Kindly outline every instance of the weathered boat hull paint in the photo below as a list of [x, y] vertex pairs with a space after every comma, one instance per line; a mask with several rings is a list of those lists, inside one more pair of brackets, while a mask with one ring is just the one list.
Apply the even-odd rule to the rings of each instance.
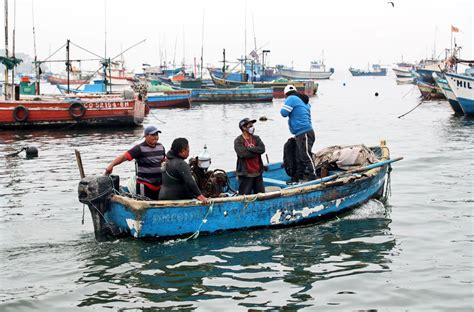
[[273, 88], [229, 88], [227, 89], [195, 89], [191, 90], [191, 97], [190, 99], [192, 103], [210, 103], [214, 102], [223, 103], [254, 102], [272, 102], [273, 98]]
[[456, 97], [451, 89], [448, 84], [446, 79], [441, 78], [439, 77], [435, 77], [436, 84], [440, 89], [446, 98], [447, 98], [450, 105], [455, 114], [459, 115], [463, 115], [464, 114], [460, 105], [456, 98]]
[[190, 97], [190, 91], [162, 91], [164, 92], [149, 93], [147, 96], [147, 102], [150, 108], [191, 108]]
[[284, 97], [284, 89], [288, 84], [292, 84], [296, 87], [298, 91], [304, 93], [309, 96], [312, 96], [316, 94], [318, 89], [318, 84], [311, 80], [307, 81], [298, 81], [276, 82], [253, 82], [255, 83], [232, 81], [228, 80], [219, 78], [215, 76], [210, 72], [211, 77], [215, 85], [219, 88], [236, 88], [236, 87], [252, 85], [256, 88], [273, 88], [273, 98], [280, 98]]
[[[347, 176], [337, 176], [333, 179], [329, 177], [306, 185], [287, 187], [284, 182], [288, 177], [280, 163], [270, 165], [268, 171], [264, 172], [264, 182], [268, 186], [280, 183], [281, 189], [253, 195], [215, 198], [211, 205], [202, 205], [197, 200], [151, 201], [141, 201], [118, 195], [113, 195], [100, 213], [96, 211], [100, 203], [88, 204], [93, 218], [101, 222], [94, 223], [96, 238], [100, 240], [97, 233], [104, 233], [103, 223], [116, 228], [114, 236], [131, 236], [137, 238], [154, 238], [185, 237], [196, 233], [211, 234], [223, 231], [255, 228], [292, 226], [320, 221], [362, 204], [372, 198], [378, 198], [383, 195], [385, 179], [389, 166], [389, 151], [383, 142], [381, 146], [372, 149], [381, 156], [382, 163], [362, 174], [351, 173]], [[97, 195], [87, 192], [96, 181], [92, 178], [92, 182], [80, 182], [79, 196], [80, 202], [88, 203], [87, 198], [96, 199]], [[236, 187], [235, 172], [228, 173], [232, 186]], [[105, 194], [100, 189], [96, 194]], [[102, 185], [108, 184], [107, 180]]]
[[417, 86], [423, 98], [427, 100], [440, 99], [444, 99], [445, 97], [440, 88], [434, 85], [431, 85], [427, 83], [425, 83], [421, 81], [416, 81]]
[[288, 226], [319, 221], [361, 204], [379, 195], [384, 183], [385, 170], [381, 170], [380, 174], [372, 178], [349, 185], [337, 187], [333, 189], [310, 192], [294, 196], [280, 197], [263, 201], [249, 199], [236, 202], [222, 203], [215, 203], [212, 207], [199, 205], [184, 207], [151, 207], [138, 213], [121, 202], [112, 201], [110, 210], [105, 213], [106, 220], [115, 224], [133, 237], [139, 238], [150, 237], [170, 237], [191, 235], [199, 229], [201, 234], [209, 234], [229, 230], [277, 226]]
[[0, 101], [0, 128], [13, 128], [11, 129], [42, 127], [79, 126], [134, 126], [139, 125], [143, 122], [145, 114], [145, 106], [143, 102], [133, 99], [121, 99], [116, 97], [96, 98], [85, 98], [71, 98], [43, 99], [12, 101]]

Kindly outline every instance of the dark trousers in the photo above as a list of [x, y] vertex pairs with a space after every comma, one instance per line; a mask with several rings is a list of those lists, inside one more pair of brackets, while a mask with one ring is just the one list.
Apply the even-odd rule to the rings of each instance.
[[136, 193], [139, 195], [144, 196], [150, 199], [154, 200], [158, 200], [159, 193], [159, 189], [158, 191], [154, 191], [150, 189], [147, 185], [136, 182]]
[[238, 177], [239, 187], [239, 195], [246, 195], [251, 194], [264, 193], [265, 191], [262, 174], [256, 177], [250, 177], [240, 176]]
[[296, 143], [296, 158], [297, 162], [296, 177], [299, 179], [306, 179], [311, 180], [316, 178], [316, 168], [312, 156], [312, 148], [315, 141], [315, 135], [313, 130], [309, 131], [295, 137]]

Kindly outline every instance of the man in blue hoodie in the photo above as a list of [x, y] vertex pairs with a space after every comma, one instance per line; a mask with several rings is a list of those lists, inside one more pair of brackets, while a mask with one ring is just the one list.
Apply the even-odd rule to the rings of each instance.
[[280, 112], [283, 117], [289, 117], [288, 121], [290, 132], [295, 136], [296, 144], [296, 149], [297, 167], [295, 180], [312, 180], [316, 179], [316, 170], [314, 162], [312, 158], [312, 147], [315, 140], [315, 136], [311, 119], [311, 106], [309, 103], [309, 98], [304, 94], [298, 93], [296, 88], [292, 85], [287, 85], [284, 90], [284, 93], [286, 98], [285, 103], [281, 109]]

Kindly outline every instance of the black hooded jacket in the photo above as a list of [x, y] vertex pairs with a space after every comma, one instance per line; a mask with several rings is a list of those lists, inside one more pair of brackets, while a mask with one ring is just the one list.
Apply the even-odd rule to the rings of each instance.
[[162, 170], [162, 185], [159, 194], [159, 199], [162, 200], [185, 199], [190, 199], [200, 196], [201, 192], [191, 173], [190, 166], [180, 156], [175, 154], [171, 149], [166, 155], [167, 159]]
[[300, 93], [296, 91], [291, 91], [287, 93], [287, 96], [294, 95], [298, 97], [306, 104], [310, 103], [309, 102], [309, 97], [305, 94]]

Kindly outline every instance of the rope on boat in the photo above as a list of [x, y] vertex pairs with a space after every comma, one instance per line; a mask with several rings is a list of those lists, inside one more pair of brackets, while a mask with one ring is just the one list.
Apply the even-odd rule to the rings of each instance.
[[210, 204], [204, 217], [201, 222], [201, 223], [196, 231], [192, 235], [187, 238], [186, 238], [181, 241], [186, 241], [190, 239], [197, 239], [200, 233], [200, 228], [201, 230], [202, 225], [208, 221], [207, 218], [209, 214], [213, 211], [214, 203], [214, 201], [210, 200], [211, 204]]
[[244, 205], [243, 210], [247, 210], [246, 209], [248, 206], [248, 204], [253, 202], [257, 200], [257, 196], [253, 195], [252, 196], [248, 196], [244, 194], [243, 196], [244, 198]]

